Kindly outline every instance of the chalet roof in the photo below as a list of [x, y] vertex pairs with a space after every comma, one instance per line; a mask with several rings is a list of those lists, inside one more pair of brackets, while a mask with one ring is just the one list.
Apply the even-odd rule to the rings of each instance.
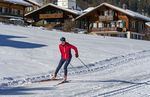
[[150, 21], [150, 18], [139, 13], [126, 9], [125, 11], [131, 14], [133, 14], [133, 17], [145, 20], [146, 21]]
[[84, 10], [83, 9], [83, 13], [88, 12], [94, 9], [94, 7], [90, 7]]
[[145, 24], [150, 27], [150, 22], [146, 22]]
[[31, 0], [23, 0], [37, 6], [40, 7], [41, 5], [35, 1]]
[[53, 7], [54, 7], [54, 8], [62, 10], [76, 15], [80, 15], [82, 13], [80, 11], [74, 10], [69, 9], [58, 6], [51, 3], [47, 3], [49, 4], [43, 6], [40, 8], [30, 12], [24, 15], [27, 16], [36, 12], [43, 9], [43, 8], [50, 7], [48, 6]]
[[133, 11], [126, 9], [121, 8], [107, 3], [103, 3], [101, 4], [90, 11], [81, 15], [76, 18], [76, 20], [87, 15], [88, 14], [98, 9], [103, 6], [106, 6], [113, 9], [123, 13], [132, 17], [140, 19], [147, 21], [150, 21], [150, 18], [145, 16]]
[[31, 4], [23, 0], [2, 0], [2, 1], [11, 3], [16, 4], [22, 5], [25, 6], [33, 6]]

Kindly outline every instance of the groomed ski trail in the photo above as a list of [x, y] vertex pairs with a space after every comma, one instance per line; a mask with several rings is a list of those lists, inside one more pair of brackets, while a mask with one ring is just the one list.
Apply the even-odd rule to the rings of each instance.
[[[114, 68], [118, 66], [123, 65], [126, 63], [137, 60], [145, 58], [150, 57], [150, 50], [143, 50], [143, 51], [132, 53], [125, 55], [113, 57], [109, 59], [101, 60], [103, 61], [96, 62], [92, 64], [87, 64], [88, 68], [89, 66], [89, 71], [85, 66], [81, 66], [72, 68], [68, 68], [68, 75], [71, 76], [82, 75], [96, 72], [106, 70], [110, 68]], [[38, 74], [36, 75], [32, 75], [24, 77], [18, 77], [15, 79], [6, 80], [6, 82], [1, 82], [0, 85], [1, 88], [13, 86], [17, 86], [21, 85], [34, 83], [34, 82], [42, 80], [46, 80], [50, 78], [51, 77], [50, 73], [51, 75], [54, 71], [51, 72]], [[58, 75], [58, 77], [63, 76], [63, 71], [59, 71], [61, 72]]]

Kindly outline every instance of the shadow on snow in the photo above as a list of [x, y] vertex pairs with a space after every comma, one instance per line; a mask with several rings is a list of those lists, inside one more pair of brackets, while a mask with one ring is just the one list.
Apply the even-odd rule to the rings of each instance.
[[10, 39], [15, 38], [28, 38], [26, 37], [17, 36], [5, 35], [1, 35], [0, 33], [0, 46], [4, 46], [18, 48], [23, 48], [21, 49], [28, 48], [38, 48], [42, 47], [47, 46], [47, 45], [32, 43], [20, 41], [12, 40]]
[[[54, 90], [54, 87], [46, 87], [36, 88], [32, 88], [18, 87], [13, 87], [15, 88], [4, 89], [0, 89], [0, 95], [31, 95], [36, 93], [38, 91], [43, 91], [50, 90]], [[35, 93], [34, 92], [35, 90]]]
[[102, 83], [106, 82], [111, 83], [109, 82], [118, 83], [122, 83], [131, 84], [135, 84], [139, 85], [140, 84], [144, 84], [148, 85], [148, 83], [144, 82], [142, 83], [141, 81], [141, 83], [129, 81], [121, 80], [105, 80], [107, 81], [99, 80], [75, 80], [72, 82], [79, 82], [83, 83], [81, 82], [88, 83], [98, 83], [98, 82]]
[[[103, 80], [105, 81], [101, 80], [75, 80], [71, 82], [73, 83], [77, 83], [75, 82], [81, 83], [123, 83], [128, 84], [128, 86], [119, 88], [120, 89], [115, 89], [107, 92], [101, 93], [100, 93], [97, 95], [92, 97], [106, 96], [112, 96], [117, 94], [122, 93], [126, 91], [132, 90], [137, 88], [141, 86], [142, 85], [150, 85], [148, 82], [136, 82], [121, 80]], [[85, 94], [88, 92], [83, 92], [85, 93], [79, 93], [81, 94]], [[119, 84], [115, 84], [117, 85]]]

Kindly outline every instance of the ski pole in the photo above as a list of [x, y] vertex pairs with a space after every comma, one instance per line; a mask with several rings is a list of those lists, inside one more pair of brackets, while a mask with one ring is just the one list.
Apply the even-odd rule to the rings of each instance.
[[77, 67], [76, 69], [70, 62], [70, 64], [72, 68], [73, 69], [75, 70], [73, 71], [77, 71]]
[[78, 57], [78, 58], [83, 65], [87, 68], [89, 69], [87, 70], [90, 70], [86, 64]]
[[74, 67], [70, 62], [71, 67], [74, 68]]

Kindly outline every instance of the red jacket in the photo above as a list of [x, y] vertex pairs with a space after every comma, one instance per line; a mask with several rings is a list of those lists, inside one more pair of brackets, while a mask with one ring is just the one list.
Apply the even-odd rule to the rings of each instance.
[[61, 44], [60, 43], [59, 47], [61, 54], [61, 55], [63, 59], [67, 59], [71, 58], [72, 54], [71, 56], [71, 49], [74, 49], [76, 57], [77, 55], [78, 57], [78, 51], [77, 47], [76, 47], [72, 45], [67, 42], [63, 45]]

